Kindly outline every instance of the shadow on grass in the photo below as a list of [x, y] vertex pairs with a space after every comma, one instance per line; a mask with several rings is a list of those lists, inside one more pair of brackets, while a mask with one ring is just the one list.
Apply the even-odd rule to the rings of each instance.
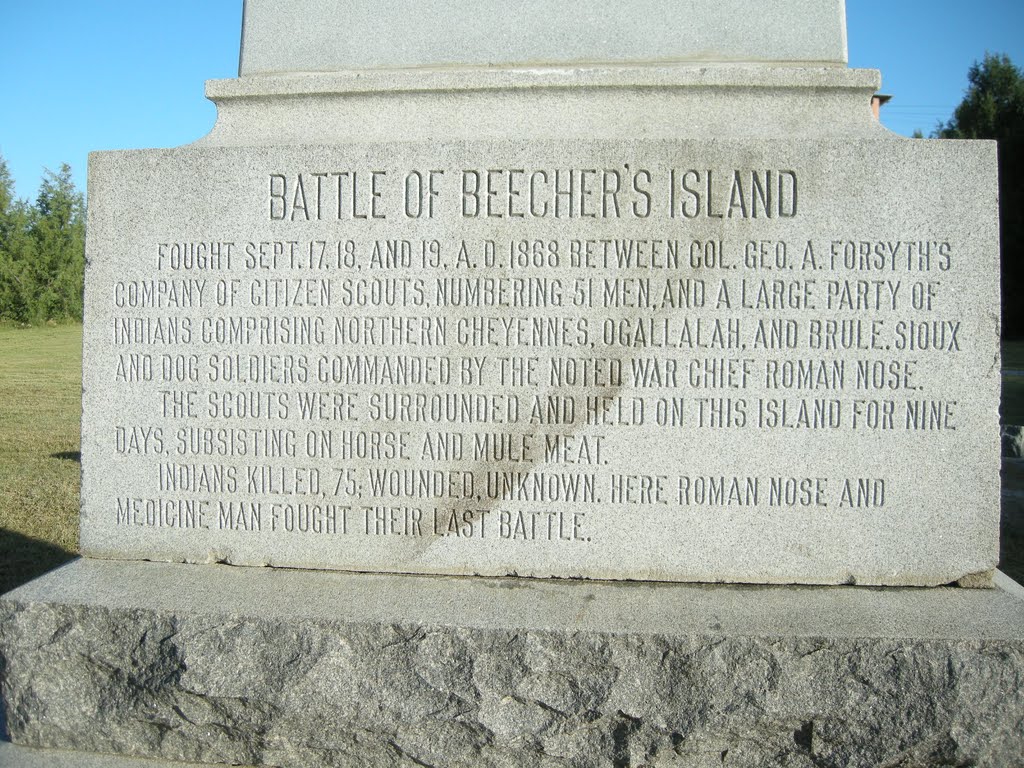
[[50, 458], [62, 460], [72, 461], [80, 463], [81, 461], [81, 456], [80, 451], [64, 451], [66, 452], [61, 452], [50, 454]]
[[76, 555], [46, 542], [40, 541], [0, 527], [0, 551], [4, 555], [0, 560], [0, 594], [5, 593], [73, 559]]

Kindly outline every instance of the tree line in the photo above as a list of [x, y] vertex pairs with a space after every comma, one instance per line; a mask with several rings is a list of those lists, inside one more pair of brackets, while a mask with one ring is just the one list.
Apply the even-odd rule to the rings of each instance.
[[74, 186], [69, 165], [63, 164], [58, 172], [46, 171], [34, 202], [14, 198], [14, 183], [4, 158], [0, 155], [0, 320], [22, 324], [37, 324], [49, 321], [81, 321], [83, 313], [85, 214], [85, 196]]

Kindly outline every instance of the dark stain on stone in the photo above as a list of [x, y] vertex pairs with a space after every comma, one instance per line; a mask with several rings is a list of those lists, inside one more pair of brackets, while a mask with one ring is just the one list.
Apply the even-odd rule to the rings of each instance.
[[802, 749], [810, 753], [812, 749], [813, 733], [813, 721], [807, 721], [800, 726], [793, 734], [793, 738], [796, 745]]
[[630, 768], [629, 740], [631, 735], [640, 728], [640, 720], [631, 717], [620, 711], [618, 715], [620, 719], [613, 729], [612, 733], [613, 747], [613, 768]]

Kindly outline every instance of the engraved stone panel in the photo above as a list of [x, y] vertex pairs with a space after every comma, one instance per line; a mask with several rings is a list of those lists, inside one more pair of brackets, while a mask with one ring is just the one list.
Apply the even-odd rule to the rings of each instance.
[[82, 550], [91, 556], [404, 572], [789, 583], [939, 584], [995, 567], [998, 515], [998, 319], [995, 158], [991, 144], [881, 140], [682, 140], [672, 141], [476, 141], [242, 148], [214, 147], [98, 153], [91, 156], [84, 388]]

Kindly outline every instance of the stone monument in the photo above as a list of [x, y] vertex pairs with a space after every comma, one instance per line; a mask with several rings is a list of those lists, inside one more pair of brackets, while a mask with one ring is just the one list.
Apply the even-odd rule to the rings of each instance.
[[361, 0], [247, 0], [238, 79], [207, 83], [219, 117], [208, 137], [179, 149], [93, 153], [89, 163], [81, 559], [4, 597], [0, 639], [9, 730], [20, 745], [193, 762], [284, 766], [1001, 765], [1024, 749], [1024, 601], [996, 570], [999, 512], [997, 188], [993, 143], [907, 141], [886, 132], [870, 115], [879, 73], [846, 68], [845, 13], [841, 0], [773, 0], [756, 13], [738, 0], [473, 4], [434, 0], [400, 7]]
[[220, 117], [211, 134], [190, 148], [96, 154], [91, 158], [83, 462], [82, 553], [90, 557], [400, 572], [714, 582], [924, 585], [989, 579], [997, 558], [998, 490], [997, 242], [994, 144], [905, 142], [887, 135], [866, 110], [878, 73], [846, 69], [842, 4], [786, 0], [755, 16], [718, 2], [574, 3], [478, 4], [470, 20], [455, 1], [389, 13], [368, 2], [247, 3], [239, 79], [209, 84]]

